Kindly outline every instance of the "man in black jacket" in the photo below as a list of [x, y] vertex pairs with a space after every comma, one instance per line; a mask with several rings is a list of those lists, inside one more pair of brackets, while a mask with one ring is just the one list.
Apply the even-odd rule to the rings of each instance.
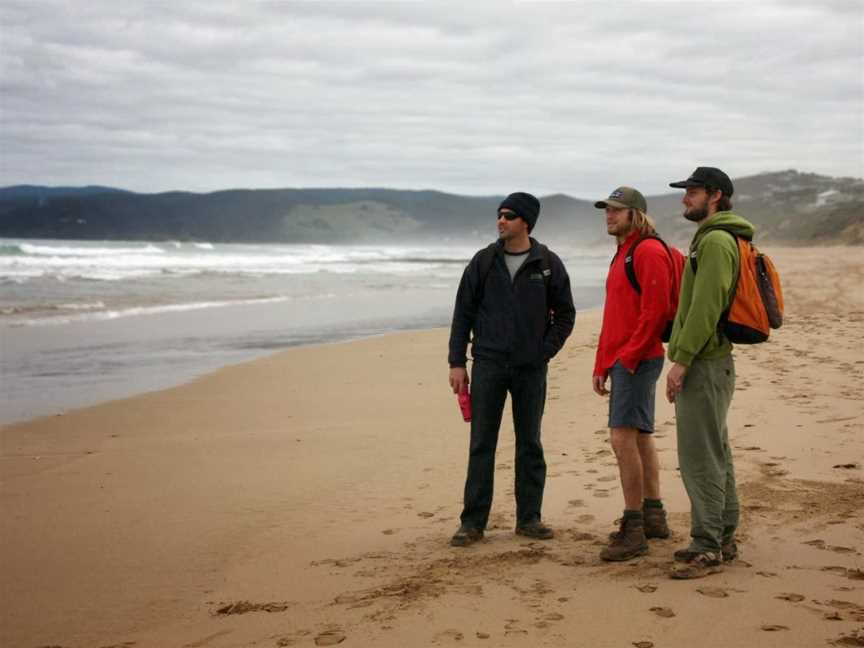
[[541, 443], [541, 422], [546, 394], [547, 363], [560, 350], [573, 328], [575, 313], [568, 274], [559, 257], [529, 236], [539, 216], [540, 203], [533, 195], [519, 192], [511, 194], [499, 206], [497, 220], [499, 241], [476, 253], [463, 273], [455, 303], [449, 346], [449, 382], [455, 394], [468, 390], [469, 381], [466, 365], [466, 349], [472, 332], [471, 406], [472, 412], [469, 462], [460, 527], [451, 540], [452, 546], [467, 546], [482, 538], [492, 504], [496, 445], [507, 393], [511, 395], [516, 442], [515, 463], [516, 533], [536, 539], [550, 539], [554, 532], [541, 522], [541, 507], [546, 474], [546, 466]]

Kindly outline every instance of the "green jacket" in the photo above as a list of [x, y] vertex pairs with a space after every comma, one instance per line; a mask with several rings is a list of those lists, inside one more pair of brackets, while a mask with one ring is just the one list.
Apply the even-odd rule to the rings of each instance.
[[728, 307], [733, 284], [738, 275], [738, 253], [736, 239], [717, 228], [729, 229], [746, 239], [752, 239], [754, 228], [752, 224], [732, 212], [717, 212], [700, 225], [691, 243], [689, 253], [691, 257], [695, 256], [699, 270], [694, 275], [689, 258], [685, 264], [678, 307], [668, 347], [668, 356], [671, 361], [690, 366], [694, 359], [716, 359], [730, 354], [733, 346], [718, 329], [718, 323], [722, 314]]

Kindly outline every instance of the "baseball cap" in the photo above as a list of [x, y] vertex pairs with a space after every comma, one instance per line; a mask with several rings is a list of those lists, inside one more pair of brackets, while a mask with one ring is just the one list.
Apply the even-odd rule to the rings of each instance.
[[734, 190], [732, 182], [728, 176], [718, 168], [710, 167], [698, 167], [693, 172], [686, 180], [670, 183], [669, 187], [678, 188], [699, 187], [710, 186], [721, 190], [724, 195], [731, 197]]
[[612, 191], [607, 199], [595, 202], [595, 207], [599, 209], [605, 209], [608, 205], [617, 208], [635, 208], [647, 213], [647, 203], [643, 195], [637, 190], [630, 187], [622, 186]]

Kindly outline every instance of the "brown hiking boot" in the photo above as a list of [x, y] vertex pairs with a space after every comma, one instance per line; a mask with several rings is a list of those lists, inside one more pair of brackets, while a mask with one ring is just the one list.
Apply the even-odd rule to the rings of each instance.
[[644, 530], [646, 538], [667, 539], [670, 535], [670, 530], [667, 523], [666, 513], [665, 509], [656, 507], [643, 507]]
[[643, 520], [639, 518], [623, 518], [620, 524], [619, 531], [610, 535], [610, 544], [600, 552], [600, 559], [607, 561], [623, 561], [646, 554], [649, 550], [645, 535]]
[[670, 577], [674, 579], [693, 579], [700, 578], [723, 571], [723, 565], [722, 554], [719, 552], [697, 552], [688, 562], [674, 566], [670, 572]]

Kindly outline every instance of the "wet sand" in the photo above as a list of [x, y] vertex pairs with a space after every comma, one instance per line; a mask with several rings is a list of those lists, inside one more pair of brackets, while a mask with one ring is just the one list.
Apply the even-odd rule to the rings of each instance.
[[606, 403], [591, 392], [590, 379], [600, 313], [579, 313], [573, 337], [551, 366], [543, 440], [549, 469], [543, 517], [558, 533], [552, 541], [535, 542], [513, 535], [513, 425], [505, 418], [500, 437], [495, 502], [485, 542], [463, 550], [446, 544], [457, 525], [467, 457], [467, 429], [446, 383], [446, 329], [405, 333], [347, 343], [300, 348], [212, 373], [187, 385], [1, 428], [0, 482], [0, 644], [7, 646], [189, 647], [354, 645], [399, 646], [808, 646], [864, 644], [864, 434], [864, 261], [860, 248], [769, 250], [783, 275], [788, 319], [768, 344], [736, 350], [738, 382], [729, 420], [743, 507], [739, 559], [719, 574], [697, 581], [672, 581], [665, 576], [673, 551], [688, 542], [688, 502], [677, 474], [673, 409], [659, 399], [657, 416], [662, 486], [674, 537], [652, 542], [649, 556], [620, 564], [604, 564], [597, 556], [623, 504], [605, 424]]

